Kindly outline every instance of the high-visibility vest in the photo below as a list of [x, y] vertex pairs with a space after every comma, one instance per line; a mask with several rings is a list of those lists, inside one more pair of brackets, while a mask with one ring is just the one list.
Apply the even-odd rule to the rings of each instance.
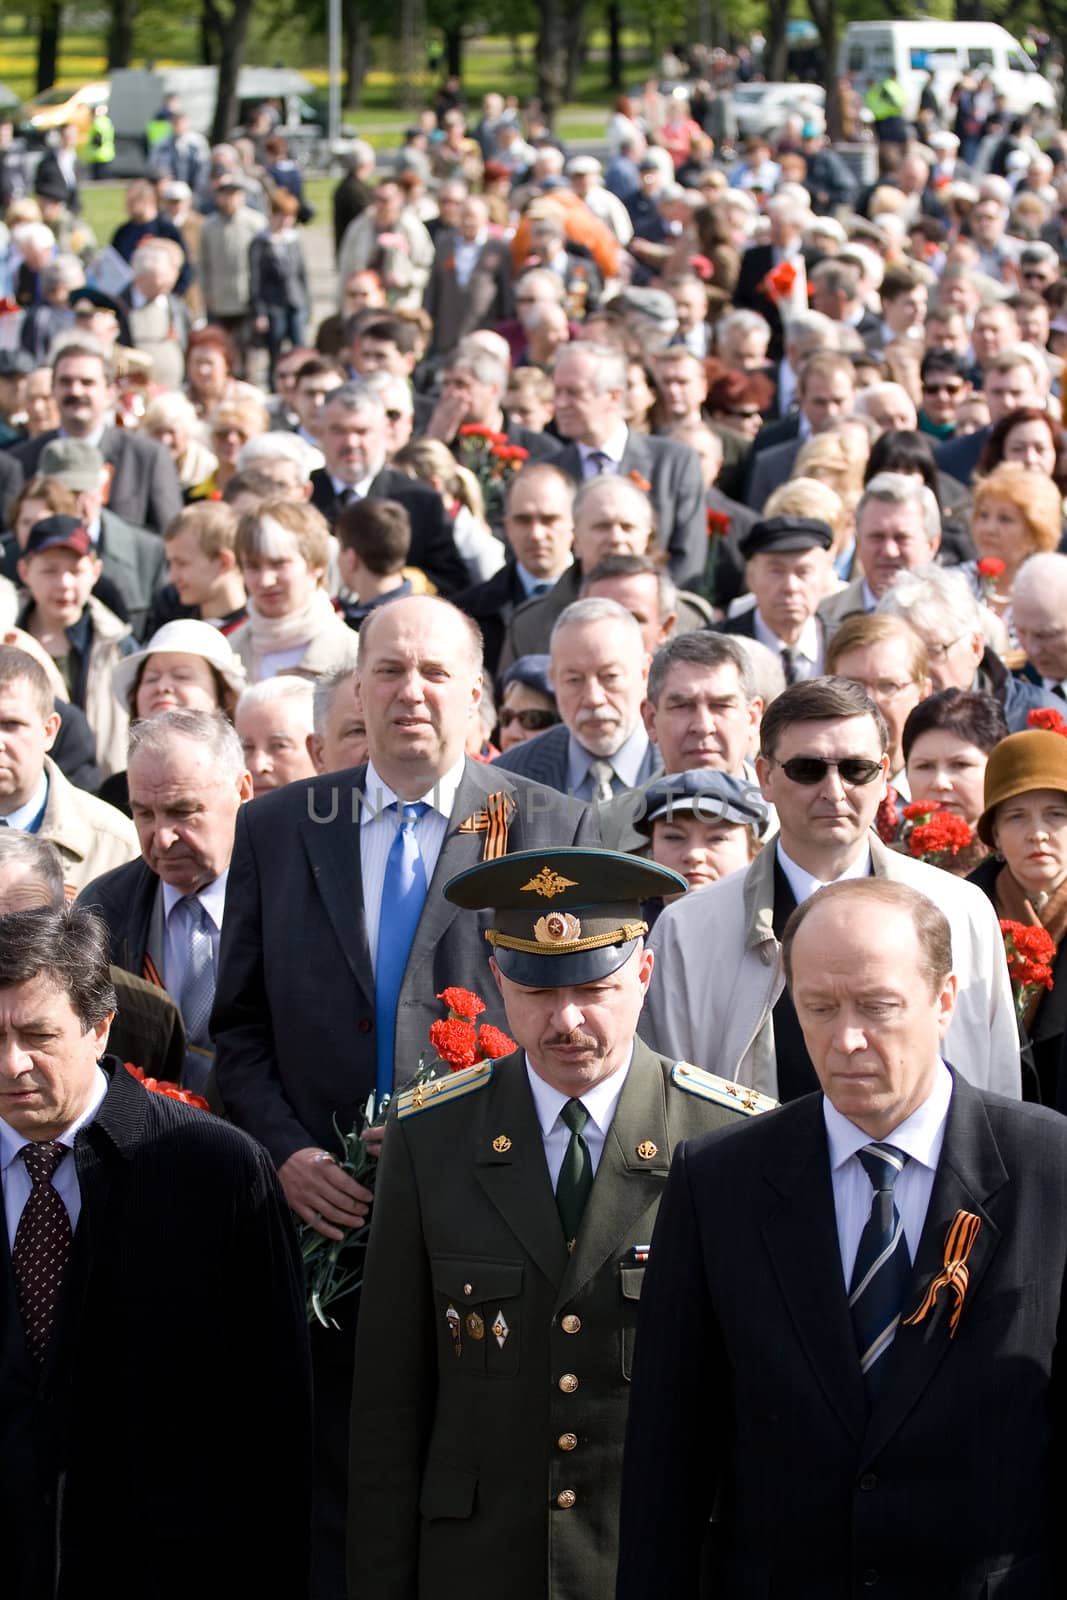
[[895, 78], [891, 77], [876, 83], [872, 83], [865, 97], [865, 104], [876, 123], [891, 118], [899, 117], [903, 114], [906, 102], [906, 95], [902, 85]]
[[150, 152], [157, 144], [171, 135], [173, 128], [171, 121], [167, 118], [157, 117], [148, 122], [145, 129], [145, 136], [148, 148]]
[[116, 140], [114, 123], [106, 113], [98, 112], [94, 118], [90, 132], [90, 145], [89, 158], [92, 163], [105, 164], [114, 162], [116, 153]]

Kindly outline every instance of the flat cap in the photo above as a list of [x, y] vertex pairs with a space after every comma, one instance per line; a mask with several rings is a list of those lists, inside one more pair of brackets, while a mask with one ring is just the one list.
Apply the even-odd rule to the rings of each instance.
[[818, 548], [829, 550], [833, 542], [833, 532], [830, 525], [820, 519], [789, 515], [781, 515], [761, 520], [754, 524], [739, 542], [739, 550], [746, 561], [757, 554], [782, 553], [794, 553]]

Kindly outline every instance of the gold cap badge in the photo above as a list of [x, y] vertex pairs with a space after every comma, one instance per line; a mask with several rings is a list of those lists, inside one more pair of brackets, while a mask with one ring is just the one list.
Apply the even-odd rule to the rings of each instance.
[[534, 937], [538, 944], [559, 944], [565, 942], [572, 942], [581, 938], [582, 930], [580, 919], [570, 913], [553, 912], [538, 919], [534, 925]]
[[538, 894], [549, 900], [569, 887], [577, 887], [577, 882], [563, 877], [545, 865], [535, 876], [522, 886], [523, 892], [530, 891]]

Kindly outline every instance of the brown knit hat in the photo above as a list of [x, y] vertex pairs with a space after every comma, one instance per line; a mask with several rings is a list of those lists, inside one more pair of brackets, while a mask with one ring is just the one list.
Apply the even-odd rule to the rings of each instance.
[[1048, 730], [1033, 729], [1009, 735], [995, 746], [989, 757], [984, 779], [984, 809], [977, 825], [978, 836], [991, 848], [994, 844], [992, 825], [997, 806], [1010, 798], [1037, 790], [1067, 791], [1067, 737]]

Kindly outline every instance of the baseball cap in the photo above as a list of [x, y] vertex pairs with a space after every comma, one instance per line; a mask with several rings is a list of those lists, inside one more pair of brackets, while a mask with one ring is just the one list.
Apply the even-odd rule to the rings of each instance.
[[66, 548], [80, 556], [92, 554], [93, 544], [88, 529], [80, 519], [69, 515], [57, 514], [40, 520], [31, 527], [23, 554], [24, 558], [54, 548]]

